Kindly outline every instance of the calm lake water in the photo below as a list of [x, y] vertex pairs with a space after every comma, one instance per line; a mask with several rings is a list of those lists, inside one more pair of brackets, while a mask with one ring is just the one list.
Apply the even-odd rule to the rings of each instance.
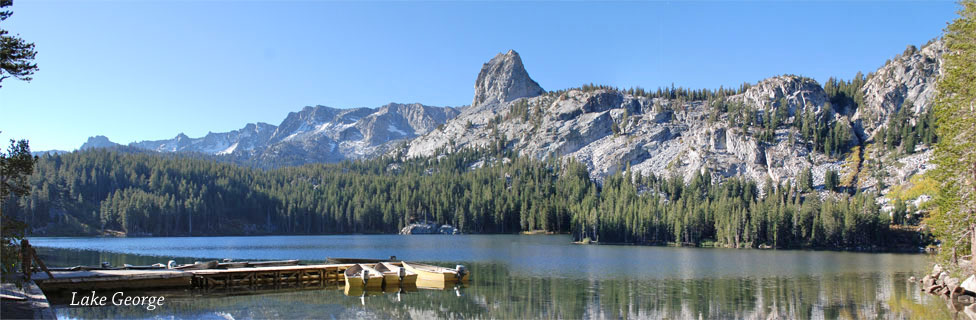
[[469, 235], [454, 236], [340, 235], [330, 236], [197, 237], [161, 238], [34, 238], [30, 239], [49, 266], [95, 265], [106, 260], [114, 265], [164, 263], [171, 259], [183, 263], [206, 259], [264, 260], [297, 259], [314, 262], [330, 257], [387, 257], [395, 254], [399, 259], [429, 262], [445, 266], [464, 264], [472, 273], [472, 281], [467, 287], [350, 297], [335, 289], [223, 294], [183, 291], [158, 293], [167, 296], [166, 305], [152, 311], [137, 307], [72, 308], [63, 304], [55, 306], [59, 318], [198, 318], [209, 319], [280, 318], [569, 318], [742, 319], [771, 317], [808, 319], [837, 318], [950, 318], [940, 300], [919, 293], [917, 285], [907, 281], [910, 276], [922, 274], [929, 264], [925, 255], [910, 254], [863, 253], [628, 246], [585, 246], [572, 244], [569, 236]]

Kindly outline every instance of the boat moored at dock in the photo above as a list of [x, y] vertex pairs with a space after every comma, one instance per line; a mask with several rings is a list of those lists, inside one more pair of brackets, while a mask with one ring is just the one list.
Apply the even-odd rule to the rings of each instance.
[[416, 283], [418, 277], [417, 273], [408, 270], [394, 263], [388, 262], [380, 262], [375, 265], [375, 269], [384, 274], [384, 284], [388, 287], [402, 285], [407, 285]]
[[462, 265], [458, 265], [455, 269], [412, 262], [402, 262], [402, 266], [408, 271], [418, 274], [418, 281], [423, 281], [428, 282], [432, 281], [449, 282], [468, 282], [470, 274]]
[[383, 274], [371, 267], [361, 264], [356, 264], [351, 266], [344, 271], [345, 285], [348, 287], [355, 287], [378, 288], [382, 286], [383, 280]]

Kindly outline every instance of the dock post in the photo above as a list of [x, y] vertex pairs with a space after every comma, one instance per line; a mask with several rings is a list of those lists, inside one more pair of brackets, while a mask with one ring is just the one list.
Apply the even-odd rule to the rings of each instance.
[[31, 252], [29, 249], [30, 245], [29, 244], [28, 239], [22, 239], [21, 244], [21, 262], [22, 272], [24, 276], [25, 280], [30, 281], [31, 279], [31, 271], [32, 267], [31, 262], [31, 258], [30, 256]]

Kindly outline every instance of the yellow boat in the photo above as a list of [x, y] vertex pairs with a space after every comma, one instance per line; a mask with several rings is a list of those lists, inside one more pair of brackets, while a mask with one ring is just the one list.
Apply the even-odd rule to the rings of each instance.
[[380, 262], [375, 265], [375, 269], [384, 274], [384, 283], [388, 286], [396, 286], [402, 284], [412, 284], [416, 282], [418, 277], [417, 273], [413, 272], [389, 262]]
[[378, 288], [382, 286], [383, 278], [383, 274], [371, 267], [360, 264], [356, 264], [351, 266], [345, 270], [344, 274], [346, 287], [350, 287], [355, 288], [355, 287]]
[[403, 267], [408, 271], [411, 271], [419, 275], [418, 280], [428, 282], [432, 281], [447, 282], [458, 282], [460, 273], [460, 282], [467, 282], [470, 277], [470, 273], [461, 265], [454, 269], [431, 265], [426, 265], [426, 264], [402, 262]]

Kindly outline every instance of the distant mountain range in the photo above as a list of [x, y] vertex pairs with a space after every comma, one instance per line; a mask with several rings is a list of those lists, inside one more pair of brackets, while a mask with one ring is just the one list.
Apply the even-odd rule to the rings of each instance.
[[[199, 138], [191, 138], [181, 133], [171, 139], [129, 143], [129, 147], [159, 152], [194, 153], [219, 156], [239, 162], [255, 164], [262, 167], [276, 167], [319, 162], [334, 162], [374, 157], [388, 153], [397, 145], [429, 132], [459, 114], [458, 109], [447, 107], [436, 107], [417, 104], [403, 104], [391, 103], [378, 108], [337, 109], [324, 106], [306, 107], [300, 111], [291, 113], [277, 126], [265, 123], [251, 123], [238, 130], [220, 133], [211, 133]], [[104, 136], [94, 136], [81, 146], [81, 150], [119, 146]]]
[[[572, 158], [586, 165], [594, 178], [600, 179], [626, 168], [643, 174], [693, 176], [703, 171], [718, 179], [740, 175], [757, 181], [792, 182], [804, 168], [812, 169], [816, 185], [823, 183], [824, 171], [837, 171], [848, 187], [875, 188], [878, 182], [893, 186], [931, 167], [928, 162], [931, 153], [923, 143], [909, 151], [878, 147], [874, 138], [904, 106], [909, 128], [919, 123], [931, 107], [944, 50], [941, 40], [935, 40], [920, 48], [911, 47], [859, 81], [849, 96], [811, 79], [793, 75], [775, 76], [741, 88], [718, 93], [690, 90], [683, 94], [592, 86], [548, 92], [530, 78], [517, 51], [502, 52], [483, 65], [476, 81], [472, 105], [459, 108], [393, 103], [377, 108], [337, 109], [323, 106], [307, 107], [289, 114], [278, 126], [263, 123], [249, 124], [238, 130], [192, 138], [182, 134], [167, 140], [133, 142], [129, 147], [160, 152], [200, 153], [263, 167], [273, 167], [372, 158], [388, 154], [410, 157], [433, 156], [471, 147], [502, 147], [532, 158]], [[116, 145], [103, 136], [92, 137], [80, 149], [108, 147]], [[830, 143], [810, 136], [826, 135], [829, 130]], [[880, 163], [902, 163], [882, 170]], [[828, 150], [844, 150], [838, 155]]]

